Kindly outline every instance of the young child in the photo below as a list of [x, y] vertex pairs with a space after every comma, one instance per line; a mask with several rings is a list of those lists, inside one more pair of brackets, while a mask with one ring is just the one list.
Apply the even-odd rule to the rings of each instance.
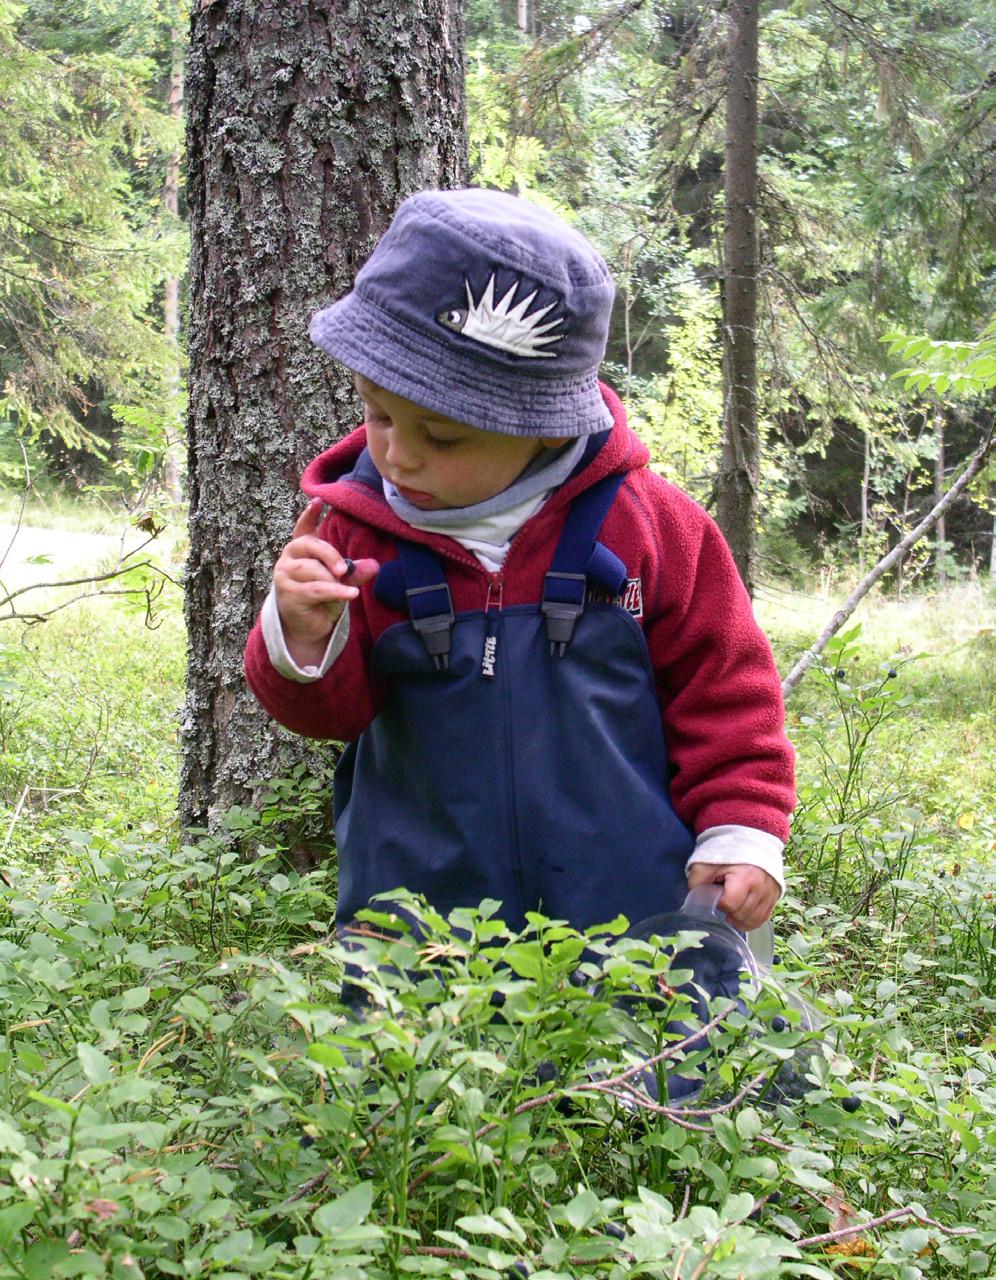
[[301, 485], [311, 499], [275, 567], [273, 587], [247, 645], [245, 674], [260, 703], [296, 733], [347, 742], [334, 779], [340, 930], [377, 894], [401, 887], [423, 893], [441, 911], [499, 898], [502, 917], [514, 926], [535, 910], [585, 929], [623, 914], [632, 922], [680, 906], [688, 885], [722, 882], [719, 907], [738, 928], [751, 930], [769, 917], [783, 884], [781, 855], [795, 794], [778, 675], [722, 536], [702, 509], [648, 468], [648, 451], [626, 425], [622, 404], [598, 378], [614, 290], [605, 263], [581, 235], [542, 208], [503, 193], [467, 190], [419, 193], [405, 201], [347, 297], [312, 318], [312, 340], [351, 369], [365, 407], [364, 424], [307, 466]]

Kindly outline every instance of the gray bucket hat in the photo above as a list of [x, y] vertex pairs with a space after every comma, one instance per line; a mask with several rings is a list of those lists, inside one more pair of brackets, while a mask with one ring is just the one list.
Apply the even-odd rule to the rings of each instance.
[[313, 342], [345, 365], [393, 393], [467, 425], [506, 434], [534, 437], [580, 437], [606, 429], [612, 420], [597, 387], [597, 370], [604, 355], [614, 287], [604, 260], [581, 234], [546, 210], [509, 194], [479, 189], [422, 192], [405, 199], [347, 296], [313, 316], [310, 331]]

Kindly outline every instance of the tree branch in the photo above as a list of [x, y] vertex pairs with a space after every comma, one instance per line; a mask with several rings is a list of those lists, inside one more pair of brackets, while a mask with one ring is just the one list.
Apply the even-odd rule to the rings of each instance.
[[859, 583], [810, 648], [806, 650], [782, 683], [783, 696], [787, 697], [799, 683], [805, 673], [817, 660], [829, 641], [851, 616], [859, 603], [877, 582], [926, 534], [930, 531], [981, 470], [992, 451], [994, 424], [990, 423], [988, 430], [962, 473], [924, 518], [885, 556], [872, 569]]
[[794, 1242], [797, 1247], [805, 1247], [832, 1242], [870, 1230], [900, 1218], [911, 1217], [922, 1224], [929, 1226], [948, 1236], [960, 1236], [976, 1234], [976, 1228], [958, 1228], [948, 1227], [924, 1215], [912, 1206], [906, 1206], [889, 1212], [867, 1221], [821, 1234], [799, 1239]]

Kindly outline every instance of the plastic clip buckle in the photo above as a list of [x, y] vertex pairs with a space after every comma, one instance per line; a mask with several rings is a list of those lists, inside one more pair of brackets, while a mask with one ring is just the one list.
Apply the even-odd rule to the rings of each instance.
[[572, 639], [576, 624], [583, 611], [587, 582], [584, 574], [549, 571], [545, 577], [545, 583], [552, 579], [576, 581], [582, 584], [580, 602], [547, 600], [545, 585], [541, 609], [546, 621], [547, 636], [550, 644], [550, 655], [564, 658], [567, 646]]
[[410, 606], [412, 597], [431, 592], [445, 591], [448, 608], [446, 612], [434, 614], [423, 617], [416, 617], [410, 607], [410, 613], [412, 624], [422, 641], [427, 654], [437, 670], [448, 668], [451, 643], [451, 629], [455, 619], [448, 583], [441, 583], [436, 585], [406, 589], [406, 594]]

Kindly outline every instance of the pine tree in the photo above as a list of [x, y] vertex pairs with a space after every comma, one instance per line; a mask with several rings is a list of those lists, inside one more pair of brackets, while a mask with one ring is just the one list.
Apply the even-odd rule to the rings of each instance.
[[253, 779], [288, 771], [310, 748], [275, 729], [243, 684], [242, 655], [245, 638], [269, 588], [271, 568], [300, 510], [298, 479], [303, 463], [354, 423], [356, 408], [346, 375], [309, 343], [310, 314], [345, 293], [402, 198], [420, 188], [459, 185], [464, 171], [462, 24], [457, 0], [416, 0], [402, 7], [386, 0], [287, 3], [208, 0], [194, 8], [188, 72], [188, 193], [192, 239], [188, 439], [191, 549], [185, 584], [190, 668], [184, 721], [181, 817], [189, 824], [206, 824], [214, 814], [250, 797]]

